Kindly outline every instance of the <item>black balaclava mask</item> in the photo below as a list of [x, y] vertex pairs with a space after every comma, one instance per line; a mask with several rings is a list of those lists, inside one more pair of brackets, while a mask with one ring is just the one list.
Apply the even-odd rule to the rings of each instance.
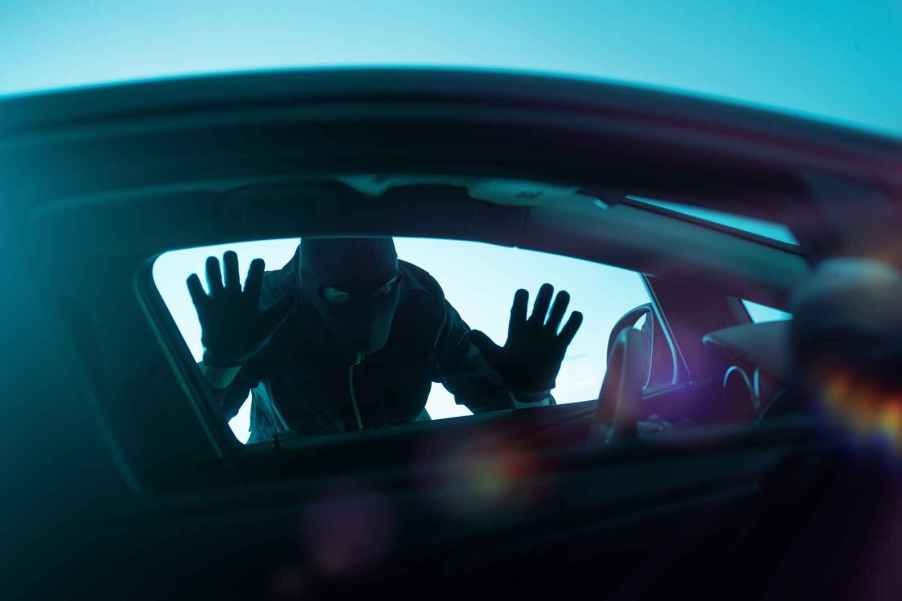
[[327, 328], [334, 335], [336, 345], [339, 350], [358, 356], [375, 352], [383, 348], [387, 341], [399, 299], [400, 275], [395, 247], [392, 238], [309, 238], [302, 241], [299, 252], [300, 258], [299, 274], [301, 291], [311, 300]]

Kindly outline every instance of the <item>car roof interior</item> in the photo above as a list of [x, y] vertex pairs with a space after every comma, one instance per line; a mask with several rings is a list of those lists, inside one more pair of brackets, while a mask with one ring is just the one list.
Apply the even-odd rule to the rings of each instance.
[[[715, 225], [705, 225], [619, 202], [615, 195], [601, 197], [580, 193], [564, 195], [548, 191], [573, 189], [530, 182], [480, 178], [476, 199], [466, 186], [437, 182], [393, 186], [376, 195], [350, 187], [339, 179], [306, 179], [250, 184], [220, 191], [207, 189], [143, 191], [114, 198], [68, 200], [42, 208], [40, 228], [56, 237], [71, 231], [100, 240], [100, 230], [114, 225], [111, 231], [128, 232], [130, 244], [150, 257], [166, 250], [209, 243], [307, 235], [382, 235], [440, 237], [476, 240], [574, 256], [652, 275], [700, 273], [724, 283], [726, 291], [767, 303], [785, 294], [808, 269], [801, 251], [750, 239], [740, 232], [728, 233]], [[548, 198], [534, 195], [527, 205], [507, 199], [512, 185], [525, 195], [543, 187]], [[173, 221], [181, 216], [186, 221], [175, 228]], [[186, 222], [193, 217], [203, 228]], [[118, 214], [127, 219], [115, 223]], [[195, 206], [196, 216], [187, 214]]]

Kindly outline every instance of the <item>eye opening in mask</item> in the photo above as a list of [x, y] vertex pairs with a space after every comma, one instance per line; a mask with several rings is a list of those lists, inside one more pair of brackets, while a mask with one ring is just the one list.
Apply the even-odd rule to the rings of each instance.
[[323, 298], [328, 302], [334, 304], [343, 304], [350, 300], [350, 293], [340, 289], [332, 287], [323, 287], [322, 294]]
[[[325, 300], [332, 304], [343, 304], [347, 302], [351, 299], [351, 293], [347, 291], [338, 288], [327, 286], [322, 289], [322, 295]], [[374, 296], [387, 296], [392, 293], [400, 278], [400, 274], [397, 274], [391, 278], [375, 290], [372, 294]]]

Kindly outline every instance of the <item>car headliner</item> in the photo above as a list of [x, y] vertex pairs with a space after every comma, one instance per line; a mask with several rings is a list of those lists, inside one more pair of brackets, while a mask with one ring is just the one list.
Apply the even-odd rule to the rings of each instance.
[[[632, 159], [639, 170], [644, 166], [665, 167], [654, 159], [665, 158], [683, 168], [686, 164], [673, 151], [688, 151], [709, 163], [709, 173], [726, 180], [739, 177], [748, 185], [755, 174], [812, 169], [850, 177], [884, 179], [899, 185], [900, 141], [772, 112], [622, 85], [553, 77], [477, 71], [406, 69], [327, 69], [247, 73], [151, 81], [20, 96], [0, 101], [0, 152], [4, 157], [28, 159], [31, 152], [43, 150], [43, 159], [64, 158], [73, 163], [74, 154], [57, 157], [45, 153], [78, 147], [100, 152], [154, 139], [160, 145], [142, 148], [145, 168], [138, 173], [118, 173], [102, 181], [67, 181], [67, 194], [123, 187], [126, 174], [132, 186], [157, 184], [185, 170], [166, 176], [148, 169], [149, 151], [166, 151], [189, 130], [218, 134], [188, 138], [195, 148], [211, 151], [210, 143], [225, 141], [225, 134], [245, 133], [242, 148], [249, 153], [268, 126], [317, 122], [324, 129], [338, 121], [351, 121], [359, 126], [392, 123], [394, 136], [403, 139], [402, 125], [428, 122], [498, 128], [506, 122], [531, 130], [523, 141], [541, 141], [541, 133], [569, 134], [567, 141], [544, 139], [588, 150], [587, 133], [600, 138], [611, 151], [603, 155]], [[568, 165], [545, 165], [552, 171], [600, 175], [599, 155]], [[288, 128], [283, 136], [268, 137], [269, 146], [290, 141], [293, 150], [302, 148], [306, 139], [292, 135], [303, 130]], [[660, 169], [657, 185], [678, 184], [681, 178], [670, 170]], [[384, 171], [378, 156], [368, 156], [374, 171]], [[516, 166], [512, 160], [496, 166], [504, 171]], [[465, 142], [451, 135], [442, 144]], [[624, 178], [648, 187], [642, 177]], [[461, 172], [447, 163], [443, 172]], [[164, 137], [146, 137], [150, 129]], [[372, 141], [378, 130], [366, 132]], [[343, 169], [347, 172], [366, 172], [362, 169]], [[736, 160], [745, 165], [737, 173]], [[194, 178], [211, 175], [195, 172]], [[643, 151], [629, 156], [634, 148]]]
[[[242, 238], [301, 234], [306, 224], [296, 215], [273, 215], [273, 222], [294, 224], [293, 231], [265, 222], [229, 236], [230, 227], [179, 237], [163, 231], [169, 226], [137, 215], [176, 203], [198, 205], [195, 222], [214, 223], [224, 216], [205, 204], [222, 202], [211, 194], [252, 182], [281, 182], [291, 178], [353, 174], [466, 176], [538, 181], [590, 188], [594, 196], [614, 200], [608, 213], [569, 202], [512, 208], [510, 218], [494, 222], [478, 208], [434, 213], [429, 222], [443, 225], [406, 231], [385, 203], [384, 221], [371, 233], [385, 233], [387, 224], [397, 225], [390, 233], [457, 237], [528, 246], [539, 240], [570, 241], [570, 245], [538, 247], [651, 273], [679, 264], [680, 270], [700, 261], [699, 270], [785, 292], [805, 271], [799, 258], [644, 212], [632, 210], [623, 199], [628, 194], [645, 194], [796, 225], [810, 216], [804, 204], [813, 177], [840, 177], [896, 186], [902, 147], [896, 140], [764, 111], [613, 84], [529, 75], [414, 69], [336, 69], [240, 74], [153, 81], [22, 96], [0, 101], [0, 159], [16, 173], [14, 188], [2, 191], [31, 216], [66, 212], [67, 219], [127, 204], [142, 233], [166, 244], [134, 244], [146, 253]], [[333, 233], [364, 233], [353, 215], [345, 215]], [[374, 228], [372, 211], [365, 211], [365, 222]], [[510, 228], [515, 221], [531, 227]]]

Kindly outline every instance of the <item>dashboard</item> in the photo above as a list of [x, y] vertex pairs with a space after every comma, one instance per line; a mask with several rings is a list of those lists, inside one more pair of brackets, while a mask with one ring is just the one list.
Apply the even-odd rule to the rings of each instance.
[[789, 347], [790, 322], [785, 320], [738, 325], [708, 333], [703, 338], [703, 343], [712, 362], [721, 375], [721, 418], [731, 422], [746, 422], [782, 415], [785, 411], [792, 368]]

